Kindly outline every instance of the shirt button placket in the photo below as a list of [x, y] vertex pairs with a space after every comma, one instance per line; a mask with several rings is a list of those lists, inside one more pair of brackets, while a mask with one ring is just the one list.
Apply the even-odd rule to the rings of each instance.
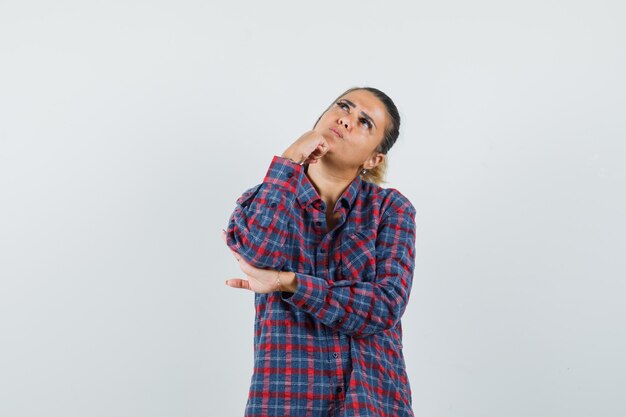
[[321, 278], [326, 278], [326, 273], [327, 263], [326, 254], [327, 250], [326, 250], [324, 241], [322, 241], [319, 246], [317, 252], [318, 252], [316, 269], [318, 274]]

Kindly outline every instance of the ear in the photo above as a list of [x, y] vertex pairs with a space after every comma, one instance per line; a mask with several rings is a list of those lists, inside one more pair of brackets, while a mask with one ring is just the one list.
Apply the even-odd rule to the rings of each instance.
[[379, 152], [375, 152], [372, 156], [367, 159], [363, 164], [363, 169], [367, 169], [368, 170], [372, 169], [380, 164], [385, 160], [386, 156], [385, 154]]

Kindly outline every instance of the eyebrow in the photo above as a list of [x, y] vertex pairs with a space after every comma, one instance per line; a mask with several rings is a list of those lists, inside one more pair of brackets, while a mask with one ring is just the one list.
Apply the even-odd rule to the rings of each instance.
[[[377, 128], [377, 126], [376, 124], [370, 116], [362, 111], [361, 110], [361, 115], [369, 121]], [[354, 108], [356, 107], [356, 105], [348, 99], [342, 98], [341, 100], [345, 101], [347, 104]]]

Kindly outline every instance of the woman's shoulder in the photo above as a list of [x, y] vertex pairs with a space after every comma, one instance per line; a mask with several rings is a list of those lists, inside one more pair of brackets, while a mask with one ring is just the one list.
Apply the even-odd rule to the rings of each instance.
[[409, 199], [402, 192], [397, 189], [392, 187], [386, 188], [374, 183], [363, 181], [363, 188], [368, 196], [368, 200], [373, 202], [376, 201], [380, 206], [381, 213], [388, 211], [390, 209], [394, 211], [404, 211], [415, 212], [415, 208]]
[[263, 184], [261, 183], [247, 189], [242, 193], [240, 197], [237, 198], [236, 203], [242, 206], [246, 206], [250, 200], [252, 200], [256, 195]]

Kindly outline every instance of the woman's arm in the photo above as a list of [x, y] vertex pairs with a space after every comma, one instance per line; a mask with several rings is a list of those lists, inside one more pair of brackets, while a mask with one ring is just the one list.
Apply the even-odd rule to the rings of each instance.
[[298, 185], [298, 181], [303, 167], [286, 158], [274, 156], [262, 183], [246, 191], [237, 199], [236, 206], [230, 217], [226, 232], [226, 244], [253, 266], [260, 268], [280, 269], [285, 263], [283, 249], [288, 233], [288, 224]]
[[295, 273], [295, 290], [292, 294], [283, 292], [282, 297], [285, 301], [309, 313], [331, 328], [354, 337], [363, 337], [383, 331], [393, 327], [398, 323], [405, 310], [411, 290], [415, 259], [415, 210], [411, 203], [401, 193], [396, 193], [396, 197], [380, 225], [376, 243], [376, 277], [374, 282], [364, 282], [357, 279], [333, 281], [302, 273]]
[[299, 183], [299, 179], [304, 175], [304, 168], [300, 163], [316, 163], [329, 149], [326, 140], [321, 133], [313, 130], [306, 132], [287, 148], [280, 157], [274, 157], [262, 183], [246, 191], [237, 201], [237, 205], [229, 220], [226, 232], [226, 244], [254, 267], [280, 269], [286, 261], [282, 253], [288, 234], [287, 228]]

